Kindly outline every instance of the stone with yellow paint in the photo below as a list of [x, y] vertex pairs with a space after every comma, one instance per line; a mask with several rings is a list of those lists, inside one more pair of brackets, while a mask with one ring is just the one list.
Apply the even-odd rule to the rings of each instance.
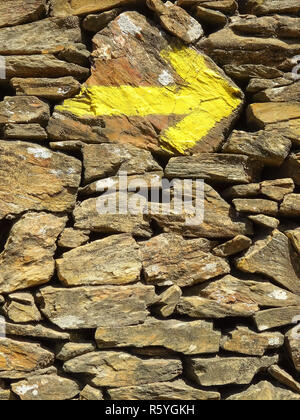
[[[8, 293], [25, 288], [38, 286], [47, 283], [51, 278], [55, 270], [54, 254], [56, 250], [56, 242], [57, 238], [64, 228], [67, 221], [67, 217], [59, 217], [52, 214], [42, 213], [27, 213], [13, 226], [3, 252], [0, 255], [0, 293]], [[39, 315], [34, 311], [35, 313], [24, 314], [24, 322], [28, 321], [28, 316], [35, 317]], [[19, 322], [20, 314], [12, 316]], [[11, 304], [7, 311], [12, 310]]]
[[193, 321], [189, 322], [174, 320], [165, 320], [161, 321], [154, 318], [148, 318], [144, 324], [125, 328], [121, 327], [101, 327], [97, 329], [95, 337], [99, 349], [125, 347], [136, 347], [141, 348], [149, 346], [158, 346], [188, 355], [199, 354], [217, 353], [219, 349], [221, 334], [213, 329], [213, 324], [205, 321]]
[[[112, 142], [129, 143], [156, 152], [172, 154], [189, 154], [194, 152], [213, 151], [217, 149], [234, 121], [239, 115], [243, 102], [243, 94], [211, 60], [200, 52], [168, 37], [138, 12], [125, 12], [118, 17], [93, 38], [94, 49], [93, 53], [94, 63], [91, 76], [82, 88], [81, 94], [73, 99], [66, 100], [63, 105], [56, 107], [56, 113], [71, 113], [86, 120], [101, 119], [103, 123], [102, 136]], [[124, 117], [130, 119], [135, 129], [126, 131], [120, 128], [124, 123]], [[152, 133], [149, 126], [156, 130]]]
[[44, 349], [39, 345], [31, 342], [17, 341], [6, 338], [0, 338], [0, 374], [1, 378], [9, 377], [14, 374], [20, 377], [34, 371], [50, 366], [54, 361], [54, 355], [50, 352]]
[[71, 210], [75, 205], [76, 195], [81, 179], [81, 162], [74, 158], [61, 153], [53, 152], [47, 148], [34, 144], [16, 141], [0, 141], [0, 183], [1, 187], [0, 194], [0, 220], [11, 214], [16, 215], [29, 210], [60, 212], [66, 212]]

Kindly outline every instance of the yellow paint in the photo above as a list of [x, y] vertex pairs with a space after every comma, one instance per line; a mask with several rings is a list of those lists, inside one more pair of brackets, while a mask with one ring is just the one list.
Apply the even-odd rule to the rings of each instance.
[[183, 47], [172, 47], [161, 52], [161, 56], [165, 61], [169, 62], [177, 73], [185, 81], [182, 85], [163, 87], [135, 87], [122, 85], [117, 87], [109, 86], [94, 86], [83, 88], [80, 94], [75, 98], [66, 100], [63, 105], [56, 108], [61, 111], [68, 111], [79, 116], [116, 116], [125, 115], [130, 116], [167, 115], [174, 114], [183, 116], [181, 121], [163, 132], [160, 139], [162, 148], [171, 153], [175, 150], [182, 153], [195, 146], [198, 141], [209, 133], [214, 126], [224, 118], [228, 117], [241, 103], [241, 92], [215, 71], [207, 65], [204, 57], [191, 48]]

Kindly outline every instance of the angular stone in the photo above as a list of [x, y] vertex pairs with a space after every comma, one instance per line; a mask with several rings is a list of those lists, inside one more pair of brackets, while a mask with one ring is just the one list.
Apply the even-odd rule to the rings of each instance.
[[176, 358], [170, 359], [142, 359], [126, 353], [111, 351], [102, 351], [87, 354], [76, 358], [69, 361], [64, 364], [64, 371], [71, 373], [80, 373], [92, 376], [91, 384], [97, 387], [117, 387], [139, 385], [157, 382], [162, 382], [169, 381], [181, 375], [182, 371], [182, 364], [180, 360]]
[[280, 214], [285, 217], [299, 217], [300, 215], [300, 194], [290, 194], [286, 195], [280, 207]]
[[300, 400], [300, 396], [280, 387], [274, 387], [271, 383], [266, 381], [263, 381], [259, 383], [250, 387], [245, 391], [239, 394], [232, 395], [228, 400], [245, 401], [285, 401]]
[[125, 10], [122, 8], [114, 8], [114, 9], [106, 11], [102, 13], [96, 14], [91, 14], [85, 17], [82, 23], [83, 28], [88, 31], [91, 32], [96, 33], [103, 29], [113, 20], [121, 13]]
[[71, 339], [70, 335], [68, 333], [64, 333], [44, 326], [40, 324], [34, 325], [24, 325], [14, 324], [6, 322], [5, 327], [7, 335], [13, 336], [28, 337], [43, 339], [57, 341], [67, 341]]
[[258, 183], [254, 183], [252, 184], [240, 185], [236, 185], [228, 188], [222, 192], [222, 196], [227, 199], [239, 198], [250, 197], [254, 197], [260, 194], [260, 184]]
[[74, 158], [61, 153], [53, 152], [48, 149], [35, 144], [19, 142], [0, 141], [0, 183], [2, 186], [0, 193], [0, 220], [10, 214], [20, 214], [28, 210], [36, 210], [41, 211], [45, 210], [55, 212], [64, 212], [72, 210], [75, 204], [77, 190], [81, 179], [81, 162]]
[[183, 322], [175, 320], [165, 320], [161, 321], [149, 318], [144, 324], [125, 328], [107, 327], [98, 328], [95, 337], [99, 349], [122, 347], [132, 347], [159, 346], [181, 353], [189, 355], [196, 354], [217, 353], [219, 350], [219, 346], [221, 334], [213, 329], [213, 324], [203, 321]]
[[[274, 67], [266, 66], [262, 64], [254, 65], [256, 64], [237, 64], [240, 62], [237, 60], [236, 64], [227, 64], [223, 66], [225, 73], [234, 80], [242, 82], [248, 82], [250, 78], [264, 78], [269, 79], [283, 77], [283, 72]], [[233, 33], [228, 33], [231, 35]]]
[[68, 76], [72, 76], [77, 79], [80, 80], [86, 79], [89, 75], [90, 71], [89, 69], [80, 65], [64, 61], [63, 59], [59, 59], [55, 54], [41, 54], [39, 55], [10, 55], [5, 57], [6, 67], [6, 78], [9, 79], [16, 77], [23, 78], [48, 78], [52, 77], [55, 78]]
[[81, 391], [80, 396], [80, 400], [87, 401], [91, 401], [104, 400], [104, 397], [102, 391], [98, 389], [92, 387], [88, 385], [86, 385], [84, 389]]
[[283, 2], [280, 0], [248, 0], [246, 3], [246, 11], [249, 13], [257, 15], [257, 16], [262, 15], [266, 15], [274, 13], [297, 14], [300, 10], [300, 6], [297, 0], [286, 0]]
[[177, 285], [181, 287], [190, 286], [230, 272], [230, 266], [225, 260], [208, 253], [201, 251], [202, 241], [197, 239], [191, 240], [185, 240], [180, 236], [173, 234], [162, 234], [140, 244], [140, 248], [142, 253], [143, 268], [147, 284], [153, 284], [161, 286]]
[[229, 15], [234, 14], [237, 9], [237, 5], [236, 0], [178, 0], [177, 2], [179, 6], [184, 7], [188, 7], [193, 6], [200, 5], [208, 9], [214, 10], [218, 10]]
[[207, 9], [207, 8], [199, 6], [198, 5], [195, 9], [195, 14], [196, 18], [201, 22], [199, 23], [204, 23], [209, 25], [220, 26], [225, 26], [227, 22], [227, 16], [222, 13], [216, 10]]
[[[80, 229], [84, 229], [105, 234], [128, 233], [136, 237], [146, 238], [150, 238], [152, 235], [149, 218], [146, 214], [112, 214], [110, 213], [104, 214], [98, 211], [98, 205], [102, 203], [101, 198], [91, 198], [78, 204], [74, 210], [75, 228]], [[124, 202], [128, 203], [128, 194], [111, 194], [114, 203]]]
[[278, 219], [264, 215], [252, 215], [247, 217], [256, 224], [265, 228], [272, 229], [277, 229], [280, 224], [280, 222]]
[[300, 103], [294, 102], [268, 102], [266, 103], [256, 103], [249, 105], [247, 112], [248, 125], [256, 129], [265, 129], [273, 131], [275, 130], [284, 131], [284, 135], [291, 140], [295, 145], [299, 146], [300, 142], [299, 140], [300, 124]]
[[286, 231], [285, 233], [288, 237], [292, 243], [295, 249], [298, 253], [300, 256], [300, 228], [297, 228], [297, 229]]
[[[267, 238], [257, 241], [244, 256], [236, 260], [236, 265], [238, 269], [248, 273], [256, 273], [263, 274], [271, 278], [277, 283], [285, 287], [289, 290], [295, 293], [300, 293], [300, 268], [299, 259], [286, 236], [278, 230], [274, 230]], [[269, 263], [266, 265], [266, 260]]]
[[52, 374], [57, 375], [57, 370], [54, 366], [50, 366], [50, 367], [42, 369], [38, 369], [30, 372], [12, 371], [6, 371], [0, 372], [0, 379], [6, 379], [15, 381], [24, 379], [29, 378], [33, 376], [38, 376]]
[[260, 199], [235, 199], [234, 198], [233, 203], [237, 211], [238, 212], [243, 213], [258, 214], [262, 214], [270, 216], [276, 216], [278, 213], [278, 204], [275, 202], [270, 200]]
[[270, 283], [241, 280], [229, 275], [220, 280], [212, 282], [206, 285], [195, 286], [186, 290], [183, 297], [182, 296], [176, 309], [181, 315], [187, 315], [193, 318], [207, 319], [208, 318], [214, 318], [218, 319], [233, 316], [248, 317], [258, 312], [260, 307], [287, 307], [291, 305], [299, 305], [300, 299], [298, 296], [277, 287]]
[[19, 97], [5, 97], [3, 102], [0, 102], [0, 124], [13, 123], [38, 123], [44, 125], [47, 123], [50, 117], [50, 112], [49, 107], [47, 104], [36, 97], [32, 96], [21, 96]]
[[24, 323], [37, 321], [41, 321], [42, 318], [40, 313], [36, 306], [34, 301], [34, 297], [29, 293], [16, 293], [9, 295], [10, 302], [4, 306], [4, 310], [6, 314], [13, 322], [18, 323]]
[[290, 375], [278, 366], [276, 365], [272, 365], [268, 370], [269, 374], [275, 379], [283, 385], [289, 388], [293, 391], [299, 394], [300, 394], [300, 384]]
[[0, 255], [0, 293], [10, 293], [17, 290], [37, 286], [49, 282], [54, 272], [55, 266], [53, 257], [56, 249], [56, 242], [57, 238], [65, 226], [66, 221], [66, 217], [59, 217], [51, 214], [41, 213], [27, 213], [13, 226], [8, 240], [3, 251]]
[[159, 164], [155, 161], [150, 152], [128, 145], [101, 144], [101, 145], [92, 144], [83, 146], [83, 153], [85, 173], [84, 179], [85, 183], [91, 182], [97, 179], [102, 179], [116, 175], [121, 172], [126, 172], [127, 176], [134, 175], [143, 174], [147, 172], [156, 172], [161, 173], [163, 170]]
[[64, 362], [84, 354], [90, 353], [96, 350], [96, 346], [92, 343], [79, 343], [69, 342], [71, 343], [66, 343], [58, 346], [56, 353], [56, 359], [60, 360]]
[[55, 375], [44, 375], [42, 376], [35, 376], [31, 378], [27, 378], [26, 380], [12, 384], [12, 388], [13, 392], [19, 396], [21, 400], [46, 401], [61, 400], [68, 400], [73, 398], [80, 393], [79, 385], [75, 381], [68, 379]]
[[223, 338], [221, 342], [221, 347], [225, 350], [231, 352], [238, 353], [250, 356], [263, 356], [265, 352], [271, 350], [278, 349], [282, 347], [284, 343], [284, 336], [279, 333], [264, 333], [258, 334], [252, 331], [245, 327], [237, 327], [237, 329], [231, 331], [225, 336]]
[[231, 240], [213, 249], [213, 254], [217, 255], [217, 256], [225, 258], [239, 253], [247, 249], [252, 245], [252, 241], [251, 239], [247, 237], [242, 235], [238, 235]]
[[89, 241], [89, 236], [90, 232], [87, 230], [79, 230], [71, 228], [65, 228], [60, 236], [58, 241], [58, 245], [59, 247], [71, 249], [79, 247], [83, 245]]
[[14, 26], [38, 20], [43, 18], [46, 14], [46, 4], [45, 0], [1, 0], [0, 3], [1, 12], [0, 21], [0, 28], [8, 26]]
[[286, 86], [293, 84], [293, 79], [292, 74], [287, 73], [282, 77], [277, 78], [273, 79], [255, 78], [251, 79], [247, 87], [247, 92], [251, 93], [255, 93], [260, 92], [264, 90]]
[[122, 325], [127, 326], [143, 323], [149, 314], [147, 307], [157, 301], [157, 297], [153, 286], [145, 286], [141, 284], [130, 286], [124, 286], [116, 287], [112, 286], [88, 287], [82, 287], [71, 289], [59, 289], [50, 287], [42, 288], [39, 293], [39, 298], [42, 306], [41, 310], [50, 321], [64, 330], [67, 329], [90, 329], [102, 326]]
[[57, 259], [56, 264], [59, 279], [66, 287], [86, 285], [125, 285], [139, 281], [142, 268], [141, 255], [138, 244], [130, 235], [124, 234], [122, 235], [114, 235], [104, 239], [95, 241], [89, 244], [80, 247], [63, 254], [62, 258]]
[[95, 12], [101, 12], [112, 9], [116, 7], [123, 6], [128, 6], [141, 4], [145, 0], [101, 0], [101, 2], [95, 2], [95, 0], [87, 0], [83, 3], [74, 1], [70, 2], [69, 0], [51, 0], [51, 15], [54, 16], [82, 15]]
[[[229, 64], [233, 68], [239, 68], [240, 78], [246, 81], [253, 77], [274, 78], [283, 76], [280, 70], [289, 71], [294, 67], [292, 60], [295, 55], [299, 54], [300, 49], [296, 39], [283, 40], [266, 35], [247, 34], [246, 36], [237, 32], [234, 27], [227, 26], [223, 29], [213, 33], [206, 38], [198, 43], [199, 48], [211, 57], [219, 65], [224, 66], [227, 73]], [[241, 19], [247, 20], [247, 15]], [[270, 54], [264, 54], [267, 49]], [[233, 78], [233, 72], [230, 73]]]
[[50, 366], [54, 360], [54, 355], [37, 344], [29, 342], [17, 341], [6, 338], [0, 338], [0, 374], [3, 379], [7, 373], [7, 375], [15, 373], [20, 374], [28, 373], [36, 370]]
[[[70, 50], [73, 49], [74, 60], [66, 60], [80, 65], [82, 60], [82, 55], [88, 54], [85, 46], [82, 42], [82, 38], [79, 23], [79, 19], [75, 17], [69, 16], [65, 18], [51, 18], [36, 22], [26, 24], [11, 28], [6, 28], [0, 29], [0, 55], [27, 55], [50, 54], [57, 54], [61, 59], [70, 58]], [[88, 55], [87, 55], [84, 61], [86, 64]]]
[[20, 78], [13, 78], [10, 82], [12, 86], [16, 91], [16, 95], [23, 95], [34, 96], [43, 98], [54, 101], [57, 101], [72, 97], [77, 94], [80, 90], [80, 84], [77, 80], [70, 76], [56, 79], [44, 78], [28, 78], [24, 79]]
[[299, 186], [300, 184], [300, 153], [294, 153], [290, 155], [289, 156], [282, 168], [282, 174], [289, 177], [293, 179], [296, 185]]
[[208, 180], [214, 182], [234, 184], [246, 184], [254, 181], [259, 175], [259, 165], [247, 157], [241, 155], [219, 154], [204, 154], [188, 157], [182, 157], [172, 158], [169, 162], [166, 168], [165, 173], [168, 178], [174, 178], [187, 179], [194, 178]]
[[234, 130], [226, 144], [224, 145], [223, 150], [225, 153], [244, 154], [256, 159], [264, 164], [268, 166], [281, 166], [288, 155], [291, 147], [291, 140], [279, 132], [273, 131], [266, 131], [262, 130], [254, 133], [250, 133]]
[[148, 384], [144, 385], [109, 389], [108, 394], [112, 400], [160, 400], [158, 399], [167, 400], [220, 400], [220, 394], [212, 391], [207, 391], [192, 387], [182, 380], [178, 380], [171, 382], [165, 382]]
[[152, 308], [153, 311], [159, 315], [163, 317], [167, 317], [171, 316], [174, 312], [177, 305], [182, 295], [181, 287], [174, 285], [167, 289], [159, 296], [159, 300], [156, 306]]
[[[163, 205], [156, 211], [151, 213], [151, 217], [163, 231], [167, 233], [172, 232], [180, 234], [185, 237], [190, 238], [208, 238], [212, 239], [223, 238], [232, 238], [238, 235], [252, 235], [253, 233], [251, 222], [237, 216], [233, 208], [209, 185], [205, 184], [204, 191], [204, 203], [202, 208], [205, 208], [204, 216], [204, 220], [201, 224], [196, 216], [194, 220], [190, 220], [190, 216], [185, 214], [179, 214], [173, 211], [168, 208], [165, 214]], [[199, 199], [192, 203], [195, 207], [201, 205]]]
[[[297, 372], [300, 372], [300, 344], [299, 327], [296, 327], [289, 331], [286, 335], [286, 348], [289, 354], [291, 360]], [[299, 317], [297, 317], [297, 320], [299, 320]]]
[[291, 307], [271, 309], [258, 312], [254, 316], [254, 320], [257, 327], [259, 331], [265, 331], [270, 329], [289, 325], [294, 323], [297, 318], [299, 319], [300, 313], [300, 306], [291, 306]]
[[66, 100], [63, 105], [56, 107], [56, 113], [73, 113], [75, 121], [79, 117], [90, 123], [96, 119], [101, 119], [103, 128], [101, 132], [102, 138], [114, 143], [131, 144], [150, 151], [165, 155], [174, 155], [216, 151], [223, 139], [240, 113], [243, 101], [243, 94], [212, 61], [198, 50], [190, 48], [183, 43], [168, 36], [144, 16], [136, 12], [124, 12], [93, 38], [93, 56], [94, 64], [91, 77], [87, 81], [80, 94], [73, 99]]
[[269, 198], [269, 199], [278, 201], [282, 201], [286, 195], [291, 193], [294, 191], [295, 187], [293, 180], [290, 178], [286, 178], [288, 179], [281, 179], [275, 180], [265, 181], [261, 183], [261, 193]]
[[45, 129], [38, 124], [34, 123], [30, 124], [5, 124], [4, 129], [4, 139], [14, 139], [34, 141], [42, 141], [47, 140], [48, 137]]
[[[258, 93], [253, 96], [253, 101], [256, 102], [295, 102], [299, 102], [300, 88], [300, 83], [295, 83], [290, 85], [277, 88], [273, 88], [267, 89]], [[298, 35], [300, 35], [300, 30]]]
[[271, 357], [253, 358], [254, 357], [242, 358], [235, 357], [229, 358], [224, 358], [218, 357], [209, 359], [193, 358], [186, 358], [187, 375], [197, 383], [203, 386], [220, 386], [232, 384], [239, 385], [250, 384], [256, 374], [266, 369], [278, 361], [278, 356]]
[[188, 44], [190, 43], [194, 43], [200, 39], [204, 34], [204, 32], [201, 25], [183, 9], [173, 4], [172, 2], [168, 1], [165, 3], [160, 0], [146, 0], [146, 3], [150, 9], [154, 11], [158, 17], [163, 28], [171, 34], [182, 40], [184, 42]]

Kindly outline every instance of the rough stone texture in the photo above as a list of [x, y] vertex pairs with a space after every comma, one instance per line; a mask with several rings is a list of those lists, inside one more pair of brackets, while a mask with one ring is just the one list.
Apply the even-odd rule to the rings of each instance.
[[54, 375], [46, 375], [42, 376], [36, 376], [32, 377], [20, 382], [14, 383], [12, 387], [14, 393], [18, 395], [21, 400], [45, 401], [62, 400], [66, 400], [74, 398], [75, 396], [79, 394], [79, 387], [77, 383], [69, 379], [68, 379]]
[[13, 142], [0, 141], [0, 182], [2, 187], [0, 193], [0, 220], [10, 214], [19, 214], [29, 210], [45, 210], [55, 212], [60, 212], [69, 211], [74, 207], [76, 193], [80, 182], [81, 164], [77, 159], [56, 152], [52, 152], [48, 149], [34, 144], [19, 142]]
[[163, 317], [167, 317], [171, 316], [174, 312], [182, 294], [182, 290], [179, 286], [173, 285], [165, 290], [159, 297], [159, 301], [158, 301], [156, 306], [152, 308], [154, 312]]
[[286, 347], [289, 354], [291, 360], [297, 372], [300, 372], [300, 342], [299, 331], [299, 327], [295, 327], [286, 334]]
[[270, 200], [260, 199], [234, 199], [233, 203], [237, 211], [238, 212], [242, 213], [257, 214], [262, 214], [270, 216], [276, 216], [278, 212], [278, 204], [275, 202]]
[[191, 240], [185, 240], [180, 236], [172, 234], [163, 234], [153, 238], [149, 241], [142, 243], [140, 247], [141, 249], [144, 273], [147, 284], [153, 284], [162, 286], [177, 285], [181, 287], [189, 286], [206, 281], [213, 278], [230, 272], [230, 268], [227, 262], [223, 259], [202, 251], [202, 241], [197, 239]]
[[218, 256], [221, 257], [228, 257], [239, 253], [247, 249], [251, 246], [252, 242], [250, 238], [247, 237], [242, 235], [238, 235], [231, 240], [213, 249], [213, 253]]
[[55, 265], [54, 256], [56, 248], [55, 243], [57, 238], [65, 226], [66, 218], [44, 213], [26, 213], [13, 227], [10, 233], [10, 236], [0, 257], [0, 293], [9, 293], [21, 289], [37, 286], [49, 282], [54, 272]]
[[261, 193], [269, 198], [269, 199], [278, 201], [282, 201], [286, 195], [293, 192], [295, 187], [294, 183], [292, 179], [288, 178], [289, 179], [281, 179], [277, 180], [265, 181], [261, 183]]
[[299, 255], [300, 253], [300, 228], [298, 228], [296, 229], [287, 231], [284, 233], [288, 236]]
[[1, 0], [0, 3], [1, 12], [0, 23], [0, 27], [13, 26], [42, 19], [46, 14], [46, 4], [45, 0]]
[[249, 358], [243, 358], [233, 357], [224, 358], [218, 357], [210, 359], [192, 358], [186, 358], [186, 364], [187, 372], [190, 378], [202, 386], [223, 385], [233, 384], [238, 385], [249, 384], [257, 373], [266, 369], [278, 361], [278, 357]]
[[264, 131], [263, 130], [253, 133], [249, 133], [241, 131], [234, 131], [222, 149], [225, 153], [244, 154], [257, 160], [268, 166], [280, 166], [288, 155], [291, 147], [291, 140], [275, 130], [273, 131]]
[[114, 9], [106, 11], [102, 13], [96, 14], [91, 14], [85, 17], [82, 23], [83, 28], [88, 31], [95, 33], [96, 33], [103, 29], [113, 20], [121, 13], [125, 10], [121, 8], [114, 8]]
[[107, 328], [98, 328], [96, 334], [96, 341], [99, 349], [117, 347], [135, 347], [160, 346], [178, 352], [186, 354], [196, 354], [215, 353], [219, 352], [220, 333], [213, 330], [212, 324], [203, 321], [183, 322], [172, 320], [159, 321], [154, 319], [148, 319], [144, 324], [136, 326], [127, 327], [126, 329], [113, 327]]
[[78, 343], [68, 342], [57, 347], [56, 358], [59, 360], [64, 361], [64, 362], [84, 354], [90, 353], [96, 350], [96, 345], [93, 343]]
[[41, 314], [37, 308], [34, 301], [34, 297], [29, 293], [24, 293], [18, 292], [20, 293], [9, 294], [9, 300], [10, 302], [6, 304], [3, 308], [6, 314], [13, 322], [18, 323], [24, 323], [37, 321], [37, 322], [42, 320]]
[[87, 242], [88, 242], [90, 232], [87, 230], [78, 230], [71, 228], [65, 228], [59, 238], [58, 242], [58, 246], [71, 249], [79, 247]]
[[256, 224], [265, 228], [272, 229], [272, 230], [277, 229], [280, 223], [280, 222], [278, 219], [264, 215], [250, 215], [249, 218], [252, 221]]
[[21, 341], [17, 341], [6, 338], [0, 338], [0, 375], [2, 378], [9, 377], [9, 375], [14, 373], [19, 374], [22, 378], [22, 374], [30, 372], [50, 366], [54, 360], [54, 355], [37, 344]]
[[280, 212], [282, 216], [287, 217], [291, 217], [291, 218], [300, 216], [300, 194], [288, 194], [284, 199], [280, 207]]
[[95, 12], [102, 12], [106, 10], [112, 9], [116, 7], [127, 5], [137, 5], [143, 2], [143, 0], [101, 0], [101, 3], [94, 0], [88, 0], [83, 3], [74, 1], [71, 2], [67, 0], [51, 0], [51, 14], [54, 16], [65, 16], [73, 14], [74, 15], [82, 15]]
[[218, 154], [202, 154], [192, 157], [180, 157], [171, 159], [166, 169], [165, 173], [168, 178], [181, 178], [186, 179], [195, 178], [207, 180], [214, 182], [234, 184], [245, 184], [251, 182], [253, 182], [258, 175], [259, 165], [256, 164], [247, 157], [240, 155]]
[[300, 394], [300, 384], [290, 375], [278, 366], [274, 365], [269, 368], [268, 371], [275, 379], [283, 385], [287, 386], [288, 388], [297, 393]]
[[79, 93], [80, 89], [80, 84], [77, 80], [72, 77], [65, 77], [57, 79], [37, 78], [29, 78], [25, 79], [19, 78], [13, 78], [10, 82], [12, 86], [16, 91], [16, 95], [22, 95], [35, 96], [46, 99], [50, 100], [59, 101], [64, 99], [69, 98]]
[[246, 4], [246, 11], [250, 13], [254, 14], [258, 16], [261, 15], [275, 13], [273, 12], [292, 14], [296, 14], [300, 11], [300, 6], [296, 0], [287, 0], [283, 3], [279, 0], [262, 0], [264, 1], [256, 0], [249, 0]]
[[[272, 234], [265, 239], [258, 240], [249, 250], [245, 255], [236, 261], [237, 268], [249, 273], [258, 273], [263, 274], [271, 278], [276, 282], [293, 292], [300, 293], [300, 273], [299, 260], [288, 239], [284, 234], [277, 230], [274, 230]], [[266, 260], [268, 261], [268, 265], [265, 264]]]
[[125, 326], [138, 324], [144, 322], [148, 314], [147, 306], [156, 302], [157, 298], [155, 294], [153, 286], [145, 286], [139, 283], [138, 285], [118, 287], [109, 286], [91, 287], [81, 287], [68, 290], [66, 289], [47, 287], [40, 290], [39, 297], [41, 301], [42, 311], [51, 322], [63, 329], [89, 329], [104, 326], [121, 325]]
[[253, 385], [243, 392], [239, 394], [236, 394], [228, 398], [228, 400], [243, 401], [291, 401], [300, 400], [300, 396], [292, 392], [282, 388], [273, 386], [270, 382], [263, 381], [255, 385]]
[[99, 401], [104, 400], [103, 394], [101, 390], [94, 388], [88, 385], [86, 385], [84, 389], [81, 391], [80, 396], [80, 400], [85, 401]]
[[277, 349], [283, 346], [284, 342], [284, 336], [279, 333], [264, 333], [258, 334], [252, 331], [245, 327], [238, 327], [238, 328], [230, 332], [222, 338], [221, 347], [225, 350], [229, 352], [238, 353], [250, 356], [263, 356], [267, 351]]
[[49, 121], [50, 115], [49, 106], [44, 102], [34, 96], [22, 96], [20, 97], [5, 97], [3, 102], [0, 103], [0, 124], [11, 123], [34, 123], [45, 124]]
[[144, 385], [109, 389], [108, 393], [112, 400], [205, 400], [219, 400], [221, 395], [216, 392], [208, 391], [195, 388], [190, 386], [180, 379], [172, 382], [165, 382], [148, 384]]
[[297, 318], [299, 319], [300, 306], [291, 307], [271, 309], [259, 312], [254, 315], [254, 320], [257, 327], [259, 331], [265, 331], [274, 328], [293, 324]]
[[36, 123], [28, 124], [18, 124], [10, 123], [5, 125], [3, 130], [5, 139], [14, 139], [34, 141], [45, 141], [48, 137], [46, 132], [44, 128], [40, 126], [41, 125]]
[[58, 275], [61, 282], [66, 286], [95, 285], [124, 285], [133, 283], [139, 280], [142, 267], [141, 260], [141, 256], [138, 245], [131, 236], [125, 234], [123, 235], [117, 235], [94, 242], [63, 254], [62, 258], [56, 260]]
[[76, 358], [69, 361], [64, 364], [64, 370], [69, 373], [82, 373], [92, 376], [91, 383], [98, 387], [115, 387], [146, 384], [149, 383], [162, 382], [174, 379], [182, 373], [182, 364], [180, 360], [176, 358], [170, 359], [141, 359], [126, 353], [111, 351], [90, 353]]
[[300, 184], [300, 153], [296, 153], [294, 154], [290, 154], [288, 158], [282, 168], [282, 174], [288, 176], [293, 179], [296, 185], [299, 186]]
[[[79, 96], [72, 100], [66, 100], [63, 105], [56, 108], [56, 112], [68, 112], [91, 121], [100, 116], [105, 128], [101, 132], [103, 138], [109, 137], [110, 141], [125, 144], [129, 143], [142, 148], [162, 154], [189, 154], [195, 152], [211, 152], [218, 148], [225, 134], [239, 115], [243, 101], [243, 93], [222, 72], [211, 60], [196, 49], [192, 49], [170, 38], [142, 15], [136, 12], [124, 12], [93, 38], [93, 52], [94, 64], [91, 76]], [[116, 101], [115, 91], [117, 86], [121, 86]], [[146, 94], [145, 87], [149, 89]]]

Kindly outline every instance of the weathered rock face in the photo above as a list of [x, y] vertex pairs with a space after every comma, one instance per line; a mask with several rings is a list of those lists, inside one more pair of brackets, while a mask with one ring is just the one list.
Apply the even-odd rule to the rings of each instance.
[[[122, 14], [93, 38], [95, 64], [91, 77], [86, 83], [80, 95], [72, 100], [67, 101], [56, 109], [60, 112], [69, 112], [86, 119], [93, 119], [100, 116], [106, 128], [101, 132], [104, 138], [109, 132], [109, 138], [115, 142], [133, 144], [151, 151], [173, 154], [183, 154], [195, 151], [213, 151], [219, 146], [223, 135], [239, 113], [243, 99], [241, 91], [203, 54], [180, 43], [175, 43], [140, 14], [133, 12], [127, 12]], [[200, 37], [200, 25], [195, 21], [190, 19], [190, 27], [186, 32], [186, 24], [180, 25], [182, 18], [178, 21], [178, 13], [185, 16], [185, 12], [172, 4], [168, 7], [156, 1], [151, 5], [158, 3], [164, 10], [159, 12], [160, 18], [172, 33], [176, 32], [186, 41]], [[128, 117], [131, 124], [139, 129], [138, 131], [130, 129], [123, 131]], [[115, 102], [117, 90], [119, 92], [117, 102]], [[188, 62], [193, 62], [193, 66], [189, 66]], [[109, 69], [109, 73], [103, 69]]]
[[97, 285], [121, 285], [133, 283], [139, 280], [142, 267], [141, 261], [141, 257], [138, 245], [132, 237], [126, 234], [124, 235], [117, 235], [83, 246], [64, 254], [63, 258], [56, 260], [59, 280], [66, 286]]
[[71, 360], [64, 364], [64, 371], [71, 373], [83, 373], [92, 376], [92, 384], [98, 387], [104, 386], [113, 387], [126, 386], [168, 381], [178, 377], [182, 372], [182, 365], [180, 360], [175, 358], [171, 359], [141, 359], [126, 353], [108, 351], [106, 352], [99, 352], [89, 353]]
[[180, 236], [172, 234], [164, 234], [156, 237], [147, 242], [142, 243], [141, 249], [143, 264], [143, 268], [147, 284], [154, 284], [164, 286], [175, 284], [181, 287], [190, 286], [230, 272], [230, 268], [228, 264], [225, 260], [202, 251], [202, 241], [197, 239], [191, 240], [185, 240]]
[[157, 400], [161, 399], [166, 400], [220, 400], [220, 395], [215, 392], [201, 390], [191, 387], [181, 380], [177, 380], [172, 382], [161, 382], [148, 384], [144, 385], [109, 389], [108, 392], [112, 400]]
[[278, 361], [277, 357], [247, 358], [220, 358], [218, 357], [214, 359], [208, 359], [194, 358], [186, 359], [187, 370], [190, 377], [198, 383], [203, 386], [235, 384], [238, 385], [246, 384], [250, 383], [255, 374], [260, 371], [267, 368]]
[[80, 182], [81, 164], [77, 159], [56, 152], [52, 152], [48, 149], [34, 144], [19, 142], [13, 142], [0, 141], [0, 152], [1, 156], [0, 167], [0, 180], [1, 184], [0, 199], [0, 219], [4, 218], [11, 214], [19, 214], [29, 210], [45, 210], [55, 212], [63, 212], [70, 211], [74, 207], [77, 190]]
[[56, 249], [55, 242], [65, 225], [66, 221], [66, 217], [59, 217], [44, 213], [26, 213], [13, 227], [10, 233], [10, 236], [3, 252], [0, 256], [0, 293], [9, 293], [17, 290], [36, 286], [47, 283], [51, 278], [54, 273], [55, 263], [53, 258]]
[[139, 283], [138, 285], [118, 287], [109, 286], [95, 287], [81, 287], [68, 290], [49, 287], [44, 288], [40, 290], [40, 297], [43, 312], [48, 319], [53, 323], [63, 329], [87, 329], [96, 328], [102, 326], [119, 325], [134, 325], [144, 322], [149, 313], [147, 307], [157, 301], [153, 286], [145, 286]]
[[0, 0], [0, 400], [96, 400], [300, 400], [300, 227], [300, 81], [300, 7], [298, 0], [25, 0]]
[[77, 383], [69, 379], [68, 379], [54, 375], [49, 375], [45, 376], [36, 376], [32, 377], [20, 382], [15, 383], [12, 387], [14, 393], [18, 395], [21, 400], [37, 400], [41, 401], [50, 400], [66, 400], [74, 398], [79, 392], [79, 387]]
[[98, 348], [125, 347], [132, 347], [161, 346], [174, 351], [186, 354], [194, 354], [217, 353], [219, 350], [220, 332], [213, 331], [211, 323], [201, 321], [185, 322], [181, 322], [174, 320], [159, 321], [150, 319], [143, 324], [126, 328], [99, 328], [96, 333], [96, 340]]

